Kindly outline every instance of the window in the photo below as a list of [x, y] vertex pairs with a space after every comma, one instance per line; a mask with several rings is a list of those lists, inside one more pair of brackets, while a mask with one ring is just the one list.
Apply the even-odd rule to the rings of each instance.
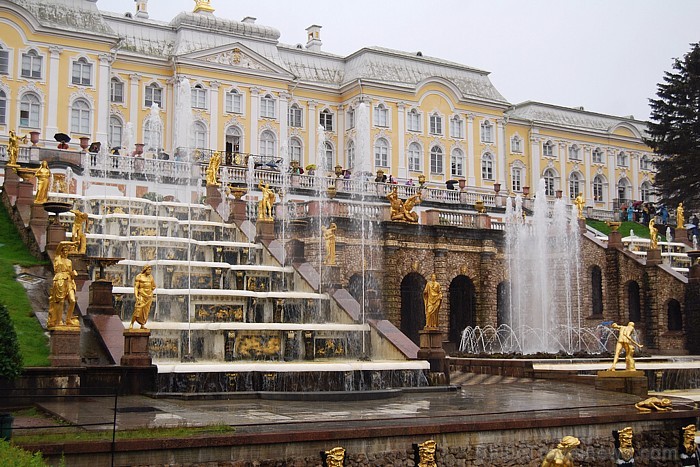
[[92, 65], [85, 58], [81, 58], [72, 63], [72, 70], [71, 81], [73, 85], [91, 86]]
[[464, 153], [460, 149], [456, 148], [452, 150], [451, 161], [451, 173], [453, 177], [459, 177], [461, 178], [465, 176], [464, 170], [465, 164], [464, 157]]
[[546, 196], [555, 196], [555, 174], [552, 169], [548, 169], [544, 172], [543, 176], [545, 183], [545, 192]]
[[39, 98], [34, 93], [28, 93], [23, 95], [20, 102], [20, 126], [22, 127], [39, 128], [41, 106]]
[[9, 74], [9, 51], [4, 48], [0, 45], [0, 74], [5, 75]]
[[493, 167], [494, 161], [492, 154], [486, 152], [482, 157], [481, 165], [482, 177], [483, 180], [493, 180], [494, 173], [493, 172]]
[[389, 111], [384, 104], [378, 104], [374, 109], [374, 126], [379, 126], [385, 128], [389, 126]]
[[207, 92], [201, 84], [197, 84], [192, 88], [191, 95], [191, 104], [192, 108], [201, 109], [206, 109], [206, 102]]
[[595, 148], [592, 153], [592, 162], [595, 163], [603, 163], [603, 151], [599, 148]]
[[651, 160], [647, 155], [643, 155], [640, 160], [640, 169], [643, 170], [652, 170], [653, 165], [652, 164]]
[[386, 139], [380, 137], [376, 142], [374, 147], [375, 159], [375, 167], [388, 167], [389, 153], [389, 145]]
[[631, 187], [629, 181], [625, 178], [623, 178], [618, 181], [617, 189], [618, 191], [618, 196], [620, 204], [624, 203], [628, 200], [631, 200]]
[[407, 115], [407, 127], [408, 131], [412, 131], [419, 132], [421, 131], [421, 117], [416, 109], [411, 109]]
[[194, 139], [193, 143], [195, 148], [203, 149], [207, 147], [207, 130], [205, 125], [201, 122], [194, 122], [192, 129], [193, 129], [193, 139]]
[[623, 151], [620, 151], [617, 156], [617, 166], [622, 167], [627, 167], [628, 165], [628, 158], [627, 154]]
[[111, 115], [109, 122], [109, 144], [110, 148], [118, 148], [122, 146], [122, 134], [123, 128], [122, 121], [117, 117]]
[[511, 187], [512, 191], [517, 192], [522, 192], [522, 186], [523, 170], [521, 167], [513, 166], [511, 172], [511, 180], [512, 184]]
[[421, 171], [421, 158], [422, 160], [421, 148], [419, 144], [415, 142], [409, 143], [408, 152], [408, 167], [409, 171], [413, 171], [417, 172]]
[[572, 173], [569, 178], [569, 195], [570, 199], [575, 199], [580, 193], [580, 178], [578, 173]]
[[346, 150], [347, 157], [346, 158], [347, 164], [347, 168], [352, 169], [354, 168], [356, 155], [355, 144], [353, 140], [352, 140], [348, 142]]
[[22, 54], [22, 59], [21, 76], [24, 78], [34, 78], [38, 79], [41, 78], [42, 72], [42, 58], [35, 50], [31, 50], [26, 53]]
[[481, 123], [481, 141], [484, 143], [493, 143], [493, 125], [487, 120]]
[[0, 91], [0, 125], [5, 125], [7, 121], [6, 117], [7, 109], [7, 97], [5, 92], [1, 90]]
[[91, 112], [89, 103], [83, 99], [76, 99], [71, 108], [71, 132], [85, 134], [90, 134]]
[[333, 114], [328, 109], [324, 109], [320, 114], [319, 121], [320, 125], [323, 127], [324, 131], [333, 131]]
[[522, 153], [522, 139], [518, 135], [514, 135], [511, 139], [511, 152], [514, 153]]
[[162, 108], [162, 90], [155, 82], [146, 86], [145, 91], [145, 100], [144, 104], [146, 107], [150, 107], [154, 104], [158, 104], [158, 107]]
[[654, 201], [653, 196], [652, 186], [650, 182], [646, 181], [641, 184], [640, 188], [640, 192], [641, 200], [644, 202], [649, 202]]
[[334, 148], [330, 142], [326, 141], [324, 144], [324, 155], [325, 157], [324, 162], [326, 170], [331, 170], [334, 166]]
[[627, 288], [628, 302], [629, 321], [636, 322], [641, 322], [641, 310], [640, 289], [639, 284], [635, 281], [630, 281]]
[[273, 132], [267, 130], [263, 131], [260, 137], [260, 154], [261, 156], [270, 158], [275, 157], [276, 151], [276, 138]]
[[302, 128], [302, 109], [296, 104], [292, 104], [289, 109], [288, 116], [288, 126], [291, 127]]
[[464, 139], [464, 123], [463, 119], [456, 115], [450, 120], [450, 133], [451, 137], [460, 139]]
[[430, 116], [430, 134], [438, 135], [442, 135], [442, 117], [436, 114], [434, 114]]
[[302, 158], [302, 143], [298, 138], [294, 137], [290, 139], [289, 154], [290, 160], [301, 162]]
[[580, 148], [576, 145], [574, 145], [569, 147], [569, 159], [572, 160], [581, 160], [581, 153]]
[[158, 151], [162, 146], [162, 125], [160, 121], [153, 121], [149, 119], [145, 122], [144, 127], [144, 137], [145, 149], [148, 151]]
[[226, 100], [225, 104], [227, 113], [242, 113], [242, 95], [237, 89], [233, 89], [226, 93]]
[[349, 108], [346, 114], [346, 125], [347, 129], [351, 129], [355, 128], [355, 109], [351, 108]]
[[433, 146], [430, 151], [430, 169], [432, 174], [440, 174], [444, 173], [444, 168], [443, 153], [442, 149], [438, 146]]
[[120, 80], [116, 78], [112, 78], [110, 82], [110, 102], [117, 103], [124, 103], [124, 84]]
[[546, 141], [543, 145], [543, 156], [548, 157], [554, 157], [554, 146], [552, 142], [550, 141]]
[[261, 98], [260, 102], [261, 106], [260, 115], [265, 118], [275, 118], [275, 100], [272, 95], [268, 94]]
[[604, 182], [602, 177], [600, 175], [596, 175], [593, 181], [593, 185], [592, 189], [593, 193], [593, 200], [596, 202], [601, 202], [604, 200], [603, 195]]

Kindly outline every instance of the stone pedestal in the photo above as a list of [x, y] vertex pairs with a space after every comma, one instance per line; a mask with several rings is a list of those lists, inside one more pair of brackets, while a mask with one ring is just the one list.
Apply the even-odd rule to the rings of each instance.
[[623, 248], [622, 239], [620, 232], [616, 231], [611, 231], [608, 235], [608, 242], [607, 247], [610, 249], [621, 249]]
[[329, 289], [336, 290], [341, 288], [341, 274], [340, 267], [336, 265], [326, 265], [324, 264], [322, 268], [322, 277], [321, 282], [324, 289], [326, 289], [321, 292], [329, 291]]
[[88, 262], [85, 254], [71, 253], [73, 254], [68, 254], [68, 259], [70, 259], [72, 263], [73, 268], [76, 272], [75, 280], [89, 280], [90, 278], [88, 274]]
[[207, 203], [215, 209], [213, 210], [217, 210], [222, 201], [221, 193], [218, 185], [206, 185], [206, 199]]
[[47, 227], [45, 251], [54, 251], [61, 241], [65, 241], [67, 237], [66, 236], [66, 231], [65, 227], [56, 221], [51, 223]]
[[246, 213], [247, 202], [240, 199], [234, 199], [230, 204], [231, 207], [229, 221], [239, 221], [241, 222], [247, 220], [247, 211]]
[[481, 229], [491, 229], [491, 220], [489, 215], [485, 213], [478, 213], [476, 219], [476, 228]]
[[275, 239], [275, 225], [274, 220], [270, 220], [258, 219], [256, 223], [256, 240], [265, 240], [270, 241]]
[[442, 384], [449, 384], [449, 370], [446, 361], [446, 354], [442, 346], [444, 333], [437, 329], [425, 328], [419, 332], [419, 336], [420, 348], [417, 355], [418, 359], [428, 361], [430, 365], [430, 371], [432, 375], [429, 379], [431, 380], [431, 384], [435, 383]]
[[595, 381], [595, 387], [596, 389], [634, 394], [643, 397], [647, 397], [648, 393], [648, 380], [643, 371], [635, 370], [623, 370], [613, 371], [608, 370], [604, 371], [598, 371]]
[[18, 193], [18, 186], [20, 179], [15, 171], [10, 167], [6, 167], [5, 169], [3, 189], [5, 190], [10, 198], [16, 198]]
[[79, 352], [80, 348], [80, 328], [58, 327], [49, 331], [50, 337], [50, 353], [49, 358], [52, 367], [74, 367], [81, 366], [81, 357]]
[[87, 309], [87, 314], [108, 315], [115, 315], [116, 313], [113, 306], [113, 287], [112, 282], [105, 280], [96, 280], [89, 285], [89, 305]]
[[658, 248], [654, 248], [656, 249], [651, 249], [647, 250], [646, 263], [648, 265], [657, 265], [662, 263], [661, 250]]
[[44, 228], [48, 225], [48, 214], [45, 210], [43, 204], [32, 203], [31, 209], [30, 224], [33, 228], [34, 226]]
[[123, 331], [124, 341], [124, 353], [120, 362], [122, 366], [137, 367], [146, 367], [151, 365], [152, 361], [148, 350], [148, 346], [150, 335], [150, 330], [136, 329]]
[[31, 217], [31, 207], [34, 201], [34, 197], [33, 190], [34, 186], [32, 182], [20, 181], [18, 185], [17, 197], [15, 205], [23, 221], [25, 226], [28, 225]]
[[581, 234], [585, 234], [587, 232], [587, 228], [586, 219], [583, 219], [579, 218], [578, 220], [577, 218], [579, 230]]

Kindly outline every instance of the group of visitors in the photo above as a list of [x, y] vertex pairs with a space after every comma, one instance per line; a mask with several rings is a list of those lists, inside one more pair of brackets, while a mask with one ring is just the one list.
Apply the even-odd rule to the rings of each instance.
[[[676, 215], [677, 225], [671, 225], [670, 214], [668, 207], [663, 203], [656, 208], [652, 202], [635, 201], [622, 206], [620, 212], [620, 220], [631, 222], [638, 222], [647, 226], [653, 217], [656, 224], [678, 229], [682, 226], [687, 227], [688, 233], [688, 239], [692, 241], [693, 236], [697, 236], [700, 241], [700, 220], [697, 214], [693, 214], [689, 224], [685, 224], [683, 219], [678, 219], [678, 212]], [[682, 217], [682, 206], [680, 210]]]

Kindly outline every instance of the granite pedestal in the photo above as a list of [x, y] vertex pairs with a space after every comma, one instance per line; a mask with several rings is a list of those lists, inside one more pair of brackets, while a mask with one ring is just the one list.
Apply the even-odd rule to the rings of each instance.
[[50, 353], [49, 358], [52, 367], [74, 367], [81, 366], [80, 345], [80, 328], [76, 327], [69, 327], [59, 326], [54, 329], [50, 330]]

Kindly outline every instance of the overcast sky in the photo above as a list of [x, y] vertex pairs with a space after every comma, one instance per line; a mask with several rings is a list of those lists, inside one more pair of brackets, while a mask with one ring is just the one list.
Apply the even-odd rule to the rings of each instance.
[[[656, 84], [662, 80], [663, 72], [671, 69], [673, 58], [681, 57], [690, 50], [690, 44], [700, 41], [700, 0], [367, 0], [323, 1], [291, 0], [211, 0], [216, 16], [238, 20], [248, 16], [257, 17], [257, 23], [274, 27], [281, 32], [280, 42], [289, 44], [306, 43], [306, 27], [315, 24], [322, 26], [321, 37], [324, 51], [345, 56], [365, 46], [378, 46], [407, 51], [416, 51], [491, 72], [491, 81], [506, 99], [514, 104], [530, 100], [565, 106], [583, 106], [586, 110], [620, 116], [634, 115], [639, 121], [649, 118], [648, 98], [655, 97]], [[192, 11], [195, 0], [150, 0], [147, 5], [151, 19], [169, 21], [181, 11]], [[97, 0], [99, 9], [121, 13], [135, 10], [134, 0]]]

